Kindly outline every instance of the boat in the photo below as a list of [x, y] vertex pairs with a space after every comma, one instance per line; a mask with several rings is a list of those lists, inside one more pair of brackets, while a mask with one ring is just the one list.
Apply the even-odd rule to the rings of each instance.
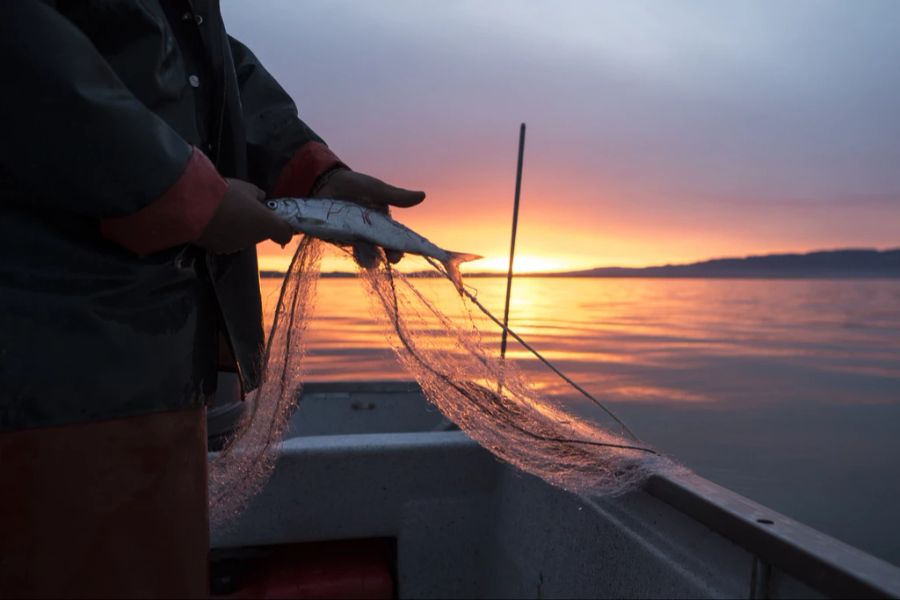
[[269, 482], [235, 521], [212, 532], [212, 597], [505, 598], [739, 598], [900, 597], [900, 569], [694, 474], [655, 475], [639, 490], [614, 498], [579, 496], [557, 488], [502, 463], [452, 425], [426, 401], [417, 383], [405, 381], [308, 382], [284, 439], [281, 456]]

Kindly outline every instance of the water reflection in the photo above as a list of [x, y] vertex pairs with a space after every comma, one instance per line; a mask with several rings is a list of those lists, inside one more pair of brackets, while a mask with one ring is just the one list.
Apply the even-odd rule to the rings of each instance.
[[[573, 378], [614, 409], [642, 437], [713, 480], [854, 544], [900, 564], [900, 540], [890, 534], [900, 530], [900, 511], [894, 502], [900, 491], [900, 381], [900, 281], [554, 279], [523, 278], [515, 281], [510, 323], [513, 328]], [[359, 281], [351, 279], [327, 279], [320, 281], [319, 296], [307, 337], [309, 352], [306, 363], [308, 380], [393, 379], [408, 377], [393, 358]], [[583, 415], [597, 415], [597, 411], [511, 340], [509, 355], [544, 392], [558, 396]], [[417, 281], [417, 286], [455, 319], [465, 319], [453, 288], [441, 280]], [[505, 281], [501, 279], [471, 279], [480, 300], [497, 314], [502, 314]], [[486, 344], [500, 346], [499, 329], [483, 316], [473, 316]], [[262, 281], [267, 324], [270, 320], [280, 282], [268, 279]]]

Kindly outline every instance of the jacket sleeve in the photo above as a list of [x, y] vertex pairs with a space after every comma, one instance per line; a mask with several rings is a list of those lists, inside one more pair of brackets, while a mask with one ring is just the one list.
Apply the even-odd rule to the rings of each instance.
[[0, 166], [20, 188], [29, 192], [38, 210], [61, 211], [99, 220], [102, 235], [142, 255], [198, 238], [216, 210], [227, 186], [210, 161], [134, 97], [85, 35], [63, 15], [38, 0], [19, 0], [0, 3], [0, 54], [5, 59], [4, 90], [0, 97], [0, 130], [4, 131], [0, 148]]
[[307, 196], [319, 176], [336, 167], [347, 168], [316, 133], [299, 118], [296, 105], [287, 93], [267, 71], [252, 52], [239, 41], [229, 36], [229, 40], [240, 92], [247, 143], [247, 151], [250, 180], [273, 196]]

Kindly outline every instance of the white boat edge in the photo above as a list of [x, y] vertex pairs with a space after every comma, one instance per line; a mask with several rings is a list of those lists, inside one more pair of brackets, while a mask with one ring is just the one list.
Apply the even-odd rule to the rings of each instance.
[[584, 498], [565, 492], [500, 463], [460, 431], [440, 431], [441, 415], [424, 401], [415, 383], [399, 381], [307, 383], [272, 480], [229, 529], [212, 533], [213, 549], [256, 547], [316, 541], [381, 537], [396, 539], [398, 597], [773, 597], [900, 597], [900, 569], [696, 475], [653, 476], [641, 490], [618, 498]]

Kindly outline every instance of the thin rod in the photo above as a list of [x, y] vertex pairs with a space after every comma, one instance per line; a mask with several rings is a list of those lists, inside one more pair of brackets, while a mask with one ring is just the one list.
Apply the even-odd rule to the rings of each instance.
[[505, 359], [507, 344], [507, 337], [512, 284], [519, 209], [523, 166], [524, 149], [526, 125], [523, 122], [520, 126], [515, 191], [510, 249], [504, 312], [502, 328], [501, 349], [501, 358]]

